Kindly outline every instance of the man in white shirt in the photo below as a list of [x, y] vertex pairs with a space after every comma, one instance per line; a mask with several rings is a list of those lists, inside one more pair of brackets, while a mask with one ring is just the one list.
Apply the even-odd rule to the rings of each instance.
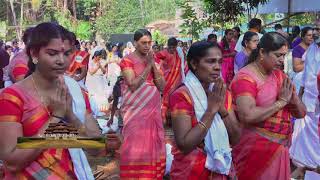
[[[249, 26], [249, 30], [248, 31], [254, 32], [258, 34], [260, 40], [263, 35], [259, 33], [261, 29], [262, 23], [262, 21], [261, 20], [257, 18], [252, 18], [254, 19], [251, 19], [248, 26]], [[242, 42], [244, 35], [243, 33], [239, 38], [236, 45], [235, 50], [238, 52], [240, 52], [242, 49], [243, 48], [241, 42], [242, 44]]]
[[319, 103], [317, 98], [319, 93], [317, 89], [317, 76], [320, 70], [320, 41], [319, 32], [314, 33], [315, 42], [311, 44], [301, 59], [305, 62], [305, 64], [302, 82], [299, 94], [307, 109], [307, 113], [304, 119], [299, 119], [295, 121], [295, 125], [294, 130], [292, 141], [292, 145], [290, 149], [290, 154], [293, 161], [298, 167], [302, 167], [317, 168], [320, 164], [320, 141], [318, 132], [319, 118], [320, 111], [319, 110]]

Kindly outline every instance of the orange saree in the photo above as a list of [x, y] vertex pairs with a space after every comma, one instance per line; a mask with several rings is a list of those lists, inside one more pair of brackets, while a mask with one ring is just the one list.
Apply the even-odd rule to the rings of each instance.
[[[32, 136], [36, 135], [42, 126], [48, 121], [49, 117], [48, 113], [39, 101], [33, 98], [28, 92], [18, 85], [15, 84], [5, 89], [0, 93], [0, 122], [13, 122], [20, 123], [23, 128], [23, 136]], [[46, 149], [40, 154], [38, 158], [22, 170], [16, 173], [10, 173], [5, 167], [5, 175], [4, 179], [12, 180], [17, 179], [44, 179], [48, 180], [55, 179], [77, 179], [77, 178], [73, 170], [73, 166], [69, 152], [67, 149]], [[4, 161], [4, 166], [6, 163]]]

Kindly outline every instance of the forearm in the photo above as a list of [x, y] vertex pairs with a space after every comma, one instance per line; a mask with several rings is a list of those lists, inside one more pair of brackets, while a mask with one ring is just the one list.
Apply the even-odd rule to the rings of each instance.
[[9, 154], [3, 159], [5, 163], [6, 168], [11, 172], [17, 172], [22, 170], [26, 167], [32, 162], [35, 161], [42, 152], [44, 150], [40, 149], [15, 149], [14, 151]]
[[288, 107], [289, 110], [293, 117], [298, 118], [303, 118], [306, 114], [306, 108], [304, 104], [303, 102], [302, 104], [302, 102], [297, 95], [293, 95], [295, 96], [292, 98], [294, 98], [293, 103], [289, 104]]
[[160, 72], [155, 68], [157, 67], [153, 67], [154, 77], [154, 82], [157, 88], [160, 92], [162, 92], [165, 86], [165, 82], [166, 83], [163, 77]]
[[81, 73], [76, 79], [76, 81], [80, 81], [86, 77], [88, 69], [86, 67], [81, 69]]
[[[262, 122], [267, 119], [269, 118], [280, 110], [285, 106], [284, 102], [280, 101], [277, 101], [277, 102], [267, 107], [259, 107], [257, 106], [248, 108], [245, 110], [244, 111], [240, 110], [238, 112], [239, 120], [245, 123], [257, 123]], [[280, 107], [277, 103], [280, 103], [281, 105]]]
[[133, 92], [139, 88], [145, 81], [147, 79], [147, 75], [150, 73], [151, 67], [147, 67], [143, 72], [142, 74], [136, 77], [128, 84], [131, 91]]
[[[183, 138], [178, 144], [180, 150], [181, 150], [186, 154], [197, 148], [198, 145], [202, 143], [207, 133], [207, 131], [199, 122], [197, 125], [191, 128]], [[210, 112], [205, 112], [201, 119], [201, 120], [209, 130], [211, 126], [213, 118], [216, 113]]]

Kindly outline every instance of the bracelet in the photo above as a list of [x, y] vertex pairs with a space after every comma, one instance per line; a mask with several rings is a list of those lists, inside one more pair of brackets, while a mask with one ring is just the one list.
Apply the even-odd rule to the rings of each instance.
[[139, 77], [143, 80], [144, 80], [146, 79], [142, 76], [144, 75], [139, 75]]
[[161, 79], [163, 77], [158, 77], [160, 78], [153, 79], [156, 81]]
[[285, 99], [280, 97], [279, 100], [281, 100], [287, 103], [289, 102]]
[[197, 123], [202, 127], [207, 131], [208, 131], [208, 129], [204, 122], [200, 121]]
[[277, 101], [275, 103], [276, 106], [279, 110], [283, 108], [285, 105], [284, 106], [281, 102]]

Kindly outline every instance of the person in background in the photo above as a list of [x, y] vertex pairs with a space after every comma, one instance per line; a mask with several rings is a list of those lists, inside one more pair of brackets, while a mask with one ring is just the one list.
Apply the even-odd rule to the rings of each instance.
[[[10, 62], [8, 68], [8, 77], [10, 77], [10, 82], [8, 79], [6, 82], [7, 86], [20, 81], [24, 79], [27, 74], [29, 70], [28, 65], [29, 58], [26, 52], [26, 48], [15, 55]], [[24, 33], [23, 37], [22, 37], [24, 44], [26, 44], [27, 46], [30, 37], [32, 33], [33, 28], [28, 28]]]
[[232, 29], [234, 33], [234, 41], [237, 42], [240, 37], [241, 33], [241, 31], [239, 27], [237, 26], [235, 27], [232, 28]]
[[177, 48], [178, 47], [182, 48], [183, 46], [183, 42], [181, 40], [177, 40], [178, 42]]
[[106, 71], [106, 75], [108, 83], [108, 87], [109, 86], [111, 91], [108, 94], [108, 96], [110, 96], [112, 92], [111, 92], [117, 80], [118, 76], [120, 76], [121, 70], [119, 64], [121, 60], [121, 59], [119, 56], [119, 50], [118, 45], [114, 44], [112, 47], [111, 52], [108, 53]]
[[133, 42], [128, 41], [130, 42], [127, 42], [126, 47], [123, 51], [123, 57], [124, 57], [131, 53], [135, 51], [135, 49], [132, 43]]
[[231, 105], [232, 99], [231, 94], [227, 91], [222, 79], [220, 77], [221, 64], [223, 59], [221, 50], [217, 44], [201, 41], [191, 45], [187, 58], [188, 64], [190, 70], [187, 74], [184, 84], [174, 91], [170, 97], [170, 105], [172, 122], [175, 141], [172, 148], [173, 160], [170, 173], [171, 179], [178, 180], [199, 180], [216, 179], [227, 180], [229, 176], [233, 177], [232, 170], [232, 161], [230, 145], [235, 145], [240, 137], [241, 130]]
[[228, 86], [233, 78], [234, 74], [234, 58], [237, 52], [234, 50], [236, 44], [235, 43], [233, 40], [234, 37], [233, 32], [231, 29], [227, 29], [226, 31], [225, 29], [225, 34], [223, 38], [219, 44], [222, 50], [223, 57], [223, 61], [222, 65], [221, 70], [222, 77], [224, 81], [227, 85]]
[[254, 49], [256, 49], [259, 42], [259, 37], [257, 33], [251, 32], [249, 31], [244, 34], [242, 45], [243, 46], [243, 50], [242, 51], [237, 53], [235, 57], [234, 70], [235, 75], [240, 69], [247, 65], [249, 56]]
[[299, 26], [293, 26], [292, 28], [291, 35], [289, 37], [290, 49], [292, 49], [296, 46], [300, 44], [302, 40], [300, 36], [300, 33], [301, 31]]
[[182, 84], [184, 79], [185, 79], [185, 75], [187, 71], [187, 64], [185, 59], [185, 55], [180, 47], [177, 47], [178, 43], [177, 39], [173, 37], [168, 39], [168, 46], [166, 50], [161, 51], [155, 55], [155, 58], [160, 62], [162, 71], [164, 75], [164, 78], [166, 82], [166, 84], [163, 91], [162, 98], [162, 105], [161, 109], [163, 121], [167, 123], [168, 126], [170, 124], [169, 120], [170, 118], [169, 101], [169, 97], [172, 92], [179, 86]]
[[123, 118], [123, 127], [122, 134], [124, 139], [120, 149], [120, 179], [162, 179], [165, 171], [165, 147], [164, 130], [161, 115], [161, 97], [160, 93], [164, 90], [165, 81], [160, 72], [158, 62], [157, 64], [151, 51], [152, 41], [152, 37], [150, 32], [144, 29], [140, 29], [135, 32], [134, 37], [136, 51], [123, 58], [120, 64], [121, 69], [124, 80], [124, 86], [122, 94], [123, 98], [121, 106], [121, 115]]
[[310, 45], [304, 54], [302, 58], [304, 62], [304, 68], [299, 95], [305, 105], [307, 109], [307, 113], [304, 119], [297, 119], [295, 122], [295, 129], [291, 147], [290, 154], [294, 164], [300, 169], [307, 168], [315, 169], [320, 166], [320, 152], [317, 150], [320, 149], [319, 124], [319, 110], [318, 97], [317, 80], [317, 76], [320, 71], [320, 32], [314, 29], [313, 34], [314, 42]]
[[284, 33], [283, 28], [281, 24], [275, 24], [274, 29], [274, 30], [282, 35], [286, 38], [290, 37], [289, 36], [285, 31]]
[[303, 72], [304, 68], [304, 62], [302, 59], [303, 56], [305, 52], [308, 48], [313, 42], [313, 31], [311, 27], [304, 27], [301, 32], [301, 39], [302, 39], [301, 43], [295, 46], [292, 51], [292, 63], [293, 71], [295, 72], [293, 77], [293, 81], [296, 87], [297, 91], [298, 92], [299, 92], [302, 79]]
[[[119, 76], [116, 83], [114, 87], [113, 86], [112, 96], [109, 97], [109, 102], [112, 101], [111, 112], [110, 118], [107, 124], [109, 127], [113, 124], [114, 116], [117, 115], [119, 128], [121, 128], [123, 125], [122, 119], [121, 115], [119, 111], [120, 111], [121, 98], [122, 94], [121, 91], [121, 87], [123, 83], [123, 79], [124, 80], [122, 76]], [[122, 122], [119, 122], [120, 121]]]
[[189, 49], [188, 42], [184, 42], [183, 45], [183, 51], [186, 56], [187, 54]]
[[[87, 75], [88, 69], [89, 60], [90, 54], [86, 51], [81, 51], [80, 49], [80, 45], [79, 41], [76, 40], [74, 47], [74, 53], [72, 57], [72, 60], [68, 69], [67, 70], [67, 74], [77, 81], [81, 87], [85, 88], [85, 79]], [[74, 33], [73, 36], [75, 37]]]
[[152, 47], [152, 50], [154, 54], [156, 54], [160, 52], [160, 48], [158, 44], [154, 44]]
[[286, 180], [290, 179], [290, 166], [289, 147], [291, 142], [292, 128], [292, 124], [291, 117], [299, 118], [303, 118], [306, 112], [306, 108], [296, 93], [294, 87], [289, 78], [279, 69], [282, 65], [289, 46], [287, 40], [280, 34], [276, 32], [271, 32], [264, 35], [260, 40], [257, 49], [253, 50], [249, 58], [248, 65], [243, 68], [237, 73], [230, 86], [232, 96], [236, 111], [237, 116], [242, 125], [242, 133], [239, 144], [233, 146], [232, 153], [238, 180], [268, 180], [273, 179], [282, 180]]
[[20, 52], [20, 49], [18, 44], [18, 40], [13, 40], [12, 43], [13, 51], [12, 51], [15, 55]]
[[217, 35], [215, 34], [209, 34], [207, 38], [207, 41], [213, 43], [217, 43], [218, 42], [217, 37]]
[[107, 65], [106, 56], [106, 51], [102, 49], [103, 50], [96, 51], [94, 55], [92, 60], [89, 61], [87, 77], [86, 78], [86, 86], [88, 90], [90, 96], [93, 98], [97, 105], [99, 110], [100, 110], [99, 114], [96, 115], [100, 116], [104, 116], [104, 112], [107, 108], [108, 100], [107, 90], [108, 92], [107, 86], [108, 86], [105, 74], [106, 74], [106, 63]]
[[10, 57], [10, 60], [13, 56], [13, 54], [12, 50], [13, 50], [12, 46], [8, 45], [7, 46], [6, 44], [4, 49], [6, 50]]
[[[260, 33], [262, 26], [262, 21], [260, 19], [256, 18], [252, 18], [249, 23], [248, 28], [249, 26], [249, 30], [248, 31], [254, 32], [258, 34], [259, 38], [259, 39], [264, 35]], [[242, 43], [244, 34], [242, 34], [239, 38], [236, 45], [235, 49], [238, 53], [239, 52], [242, 50]]]
[[0, 49], [0, 89], [5, 87], [5, 82], [3, 80], [5, 67], [9, 64], [10, 58], [10, 57], [6, 50], [1, 48]]
[[85, 41], [85, 51], [90, 52], [91, 50], [91, 42], [87, 41], [86, 43]]

